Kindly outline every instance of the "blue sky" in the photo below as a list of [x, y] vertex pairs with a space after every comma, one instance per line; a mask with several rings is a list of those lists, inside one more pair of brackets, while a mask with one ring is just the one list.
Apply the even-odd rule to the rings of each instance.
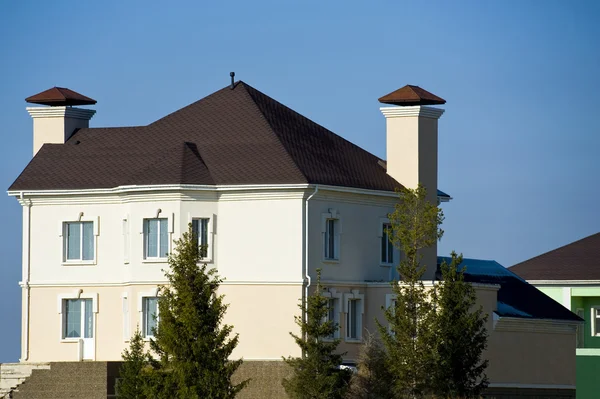
[[[23, 98], [56, 85], [65, 86], [98, 100], [92, 126], [144, 125], [228, 85], [230, 70], [249, 84], [380, 157], [385, 157], [385, 126], [377, 98], [406, 84], [416, 84], [448, 100], [440, 124], [439, 186], [455, 198], [444, 206], [446, 217], [440, 254], [455, 250], [471, 258], [495, 259], [505, 267], [599, 231], [600, 132], [596, 98], [600, 89], [600, 3], [591, 1], [414, 2], [410, 1], [196, 2], [105, 1], [101, 2], [13, 2], [0, 5], [0, 131], [5, 144], [0, 147], [0, 186], [7, 189], [32, 157], [32, 123]], [[4, 228], [0, 230], [0, 311], [0, 362], [16, 361], [19, 356], [21, 252], [21, 208], [15, 199], [0, 195], [0, 213]]]

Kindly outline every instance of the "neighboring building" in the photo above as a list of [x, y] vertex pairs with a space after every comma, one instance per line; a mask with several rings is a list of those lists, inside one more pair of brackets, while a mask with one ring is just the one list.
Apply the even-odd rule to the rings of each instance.
[[577, 332], [577, 398], [593, 398], [598, 397], [597, 377], [600, 373], [600, 232], [577, 241], [553, 250], [512, 266], [510, 270], [523, 278], [553, 299], [585, 320], [585, 324], [579, 326]]
[[[449, 201], [450, 197], [437, 189], [438, 120], [444, 111], [433, 106], [446, 101], [416, 86], [406, 86], [379, 99], [392, 106], [380, 108], [387, 121], [387, 162], [371, 154], [281, 104], [243, 82], [233, 84], [144, 127], [88, 128], [94, 110], [76, 107], [96, 102], [69, 89], [53, 88], [26, 100], [48, 106], [27, 108], [34, 121], [34, 158], [8, 190], [23, 205], [22, 362], [75, 361], [80, 360], [117, 361], [137, 324], [146, 336], [151, 336], [158, 286], [165, 283], [166, 255], [191, 222], [207, 248], [204, 259], [226, 279], [220, 289], [230, 304], [225, 321], [233, 325], [241, 340], [233, 355], [249, 361], [280, 361], [282, 356], [301, 354], [287, 332], [297, 331], [293, 316], [299, 313], [298, 302], [313, 287], [317, 268], [322, 268], [322, 277], [332, 309], [331, 316], [339, 325], [340, 351], [347, 352], [346, 362], [355, 362], [365, 329], [376, 331], [375, 318], [383, 319], [382, 308], [393, 301], [389, 281], [397, 278], [395, 266], [401, 256], [384, 237], [387, 218], [398, 198], [394, 190], [402, 185], [413, 188], [423, 182], [432, 201]], [[575, 332], [579, 319], [495, 263], [467, 259], [467, 267], [488, 320], [490, 366], [488, 373], [496, 397], [510, 397], [511, 392], [574, 396]], [[436, 279], [437, 249], [424, 250], [428, 281]]]

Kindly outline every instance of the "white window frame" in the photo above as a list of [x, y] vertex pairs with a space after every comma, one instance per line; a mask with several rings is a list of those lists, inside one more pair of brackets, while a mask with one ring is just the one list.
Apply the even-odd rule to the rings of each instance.
[[[167, 249], [168, 253], [171, 253], [172, 239], [172, 235], [174, 231], [174, 214], [171, 213], [167, 214], [163, 213], [159, 208], [155, 215], [149, 216], [142, 219], [140, 235], [142, 233], [142, 263], [166, 263], [169, 256], [161, 256], [160, 252], [157, 257], [151, 257], [147, 256], [147, 238], [144, 227], [147, 220], [162, 219], [167, 219]], [[158, 247], [160, 251], [160, 229], [158, 233]], [[158, 227], [160, 228], [160, 222]]]
[[207, 250], [206, 257], [201, 257], [200, 260], [201, 263], [211, 263], [214, 258], [214, 242], [213, 237], [215, 233], [215, 225], [216, 215], [212, 214], [208, 215], [198, 214], [188, 214], [188, 223], [192, 223], [194, 221], [192, 220], [208, 219], [207, 234]]
[[[364, 294], [360, 294], [358, 290], [352, 290], [351, 293], [347, 293], [343, 294], [344, 300], [345, 326], [344, 341], [351, 343], [362, 343], [363, 327], [364, 305]], [[349, 337], [349, 332], [348, 325], [352, 322], [348, 319], [351, 317], [350, 312], [350, 308], [349, 303], [354, 300], [358, 301], [357, 308], [356, 323], [357, 337], [353, 338]]]
[[131, 336], [130, 325], [130, 304], [127, 292], [123, 292], [121, 296], [122, 298], [122, 305], [123, 327], [123, 338], [124, 342], [129, 342]]
[[[395, 304], [397, 299], [397, 295], [395, 294], [386, 294], [385, 299], [385, 309], [387, 310], [391, 307], [393, 306], [392, 311], [392, 313], [395, 313]], [[391, 334], [395, 334], [392, 330], [391, 324], [388, 323], [388, 332]]]
[[[159, 287], [151, 291], [142, 292], [138, 293], [138, 297], [137, 304], [139, 316], [139, 324], [142, 335], [144, 340], [148, 341], [155, 336], [151, 335], [146, 335], [144, 321], [145, 323], [144, 304], [144, 298], [159, 298]], [[159, 309], [157, 303], [157, 328], [159, 321]]]
[[60, 320], [59, 338], [59, 342], [66, 343], [77, 343], [84, 337], [74, 338], [65, 337], [65, 332], [64, 330], [66, 313], [65, 312], [65, 300], [92, 299], [93, 325], [93, 337], [95, 340], [96, 334], [96, 327], [98, 308], [98, 293], [94, 292], [84, 293], [80, 290], [74, 292], [59, 294], [57, 297], [57, 307]]
[[125, 215], [122, 220], [123, 247], [123, 264], [129, 264], [130, 260], [130, 230], [129, 215]]
[[[388, 218], [379, 218], [377, 238], [379, 238], [378, 253], [378, 263], [380, 266], [389, 267], [394, 265], [398, 263], [399, 253], [397, 250], [389, 240], [389, 236], [388, 238], [387, 245], [392, 247], [392, 261], [384, 262], [381, 258], [382, 258], [383, 230], [386, 225], [392, 226]], [[390, 247], [386, 247], [386, 257], [388, 252], [387, 249]]]
[[[342, 221], [338, 211], [333, 208], [329, 208], [327, 212], [321, 214], [322, 249], [322, 261], [328, 263], [339, 263], [341, 256], [341, 247], [342, 225]], [[334, 228], [333, 241], [333, 257], [327, 257], [331, 252], [328, 246], [330, 241], [328, 234], [328, 223], [330, 220], [334, 220], [334, 225], [337, 229]]]
[[[91, 265], [96, 264], [98, 245], [99, 227], [100, 217], [84, 217], [84, 212], [80, 212], [78, 217], [68, 220], [61, 221], [60, 225], [59, 236], [61, 237], [62, 253], [62, 265]], [[80, 259], [68, 259], [68, 250], [67, 246], [68, 238], [67, 228], [70, 223], [81, 223], [80, 242]], [[93, 256], [91, 260], [83, 260], [83, 224], [84, 222], [92, 223], [93, 239]]]
[[[328, 340], [339, 339], [340, 337], [341, 326], [340, 317], [342, 301], [342, 293], [338, 293], [335, 288], [330, 288], [329, 290], [322, 293], [322, 296], [326, 298], [329, 304], [329, 300], [335, 300], [334, 307], [334, 319], [332, 320], [337, 326], [332, 338], [325, 338]], [[329, 321], [329, 306], [328, 307], [328, 311], [325, 318], [325, 321]]]
[[595, 337], [600, 336], [600, 305], [596, 305], [591, 307], [591, 317], [590, 321], [591, 327], [591, 336]]

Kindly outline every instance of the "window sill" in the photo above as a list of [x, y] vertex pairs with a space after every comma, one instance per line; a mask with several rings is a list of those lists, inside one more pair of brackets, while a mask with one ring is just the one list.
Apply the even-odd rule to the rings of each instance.
[[346, 343], [357, 344], [362, 344], [362, 339], [360, 338], [356, 339], [350, 338], [346, 338], [345, 341]]
[[65, 261], [60, 264], [63, 266], [92, 266], [96, 265], [96, 261], [95, 260], [92, 260], [88, 261]]
[[168, 258], [148, 258], [142, 260], [142, 263], [146, 263], [150, 264], [155, 263], [168, 263]]
[[213, 263], [213, 260], [209, 258], [202, 258], [204, 259], [200, 259], [197, 263], [199, 265], [207, 263]]
[[340, 263], [339, 259], [322, 259], [322, 263], [334, 264], [338, 264]]
[[336, 336], [337, 337], [331, 338], [323, 338], [322, 341], [325, 342], [332, 342], [336, 340], [340, 339], [340, 338]]
[[62, 343], [78, 343], [80, 339], [84, 339], [82, 338], [63, 338], [59, 341]]
[[395, 265], [392, 263], [380, 263], [380, 265], [378, 266], [385, 267], [392, 267]]

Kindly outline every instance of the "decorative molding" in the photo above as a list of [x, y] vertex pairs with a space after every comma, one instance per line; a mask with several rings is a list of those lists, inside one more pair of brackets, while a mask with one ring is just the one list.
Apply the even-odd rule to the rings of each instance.
[[576, 351], [576, 355], [579, 356], [600, 356], [600, 348], [577, 348]]
[[386, 118], [409, 117], [421, 117], [433, 119], [439, 119], [446, 110], [438, 108], [433, 107], [423, 106], [402, 106], [400, 107], [381, 107], [380, 110]]
[[505, 317], [499, 317], [495, 325], [495, 331], [500, 332], [520, 332], [543, 333], [570, 334], [576, 332], [577, 325], [582, 324], [582, 322], [557, 320], [536, 319]]
[[494, 388], [508, 388], [531, 389], [576, 389], [575, 385], [548, 384], [533, 384], [511, 383], [490, 383], [487, 387]]
[[[50, 281], [46, 282], [36, 282], [28, 284], [30, 288], [49, 288], [72, 287], [121, 287], [147, 285], [165, 285], [169, 283], [166, 279], [164, 280], [140, 281], [108, 282], [54, 282]], [[226, 280], [220, 284], [221, 286], [238, 285], [273, 285], [296, 286], [301, 286], [305, 283], [301, 280], [291, 281], [270, 281]], [[19, 281], [19, 285], [23, 288], [25, 288], [25, 284]]]
[[54, 106], [52, 107], [27, 107], [26, 109], [32, 118], [58, 118], [60, 117], [87, 120], [90, 120], [96, 112], [95, 110], [64, 106]]

